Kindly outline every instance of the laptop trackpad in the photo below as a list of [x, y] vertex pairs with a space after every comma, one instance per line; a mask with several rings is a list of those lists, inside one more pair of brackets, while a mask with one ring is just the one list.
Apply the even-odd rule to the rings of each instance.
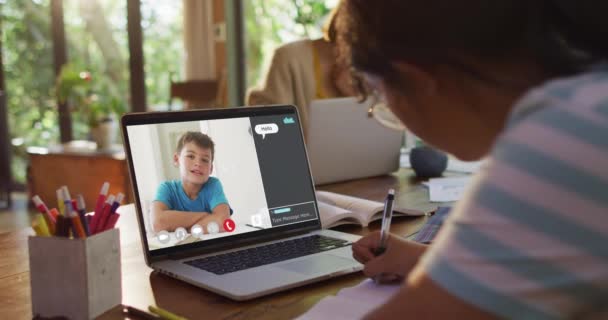
[[312, 275], [325, 272], [332, 270], [336, 271], [353, 265], [353, 260], [342, 258], [327, 254], [319, 256], [314, 256], [307, 259], [300, 260], [278, 265], [275, 267], [281, 268], [286, 270], [303, 274]]

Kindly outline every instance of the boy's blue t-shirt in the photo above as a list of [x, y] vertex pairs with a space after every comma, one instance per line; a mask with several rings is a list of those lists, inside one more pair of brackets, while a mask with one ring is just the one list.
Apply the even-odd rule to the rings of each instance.
[[[208, 180], [202, 187], [197, 198], [193, 200], [188, 197], [182, 187], [181, 180], [173, 180], [162, 182], [159, 186], [156, 194], [155, 201], [161, 201], [171, 210], [197, 212], [206, 212], [211, 213], [216, 206], [223, 203], [228, 204], [228, 201], [223, 191], [223, 188], [219, 179], [210, 176]], [[230, 212], [232, 215], [232, 208]]]

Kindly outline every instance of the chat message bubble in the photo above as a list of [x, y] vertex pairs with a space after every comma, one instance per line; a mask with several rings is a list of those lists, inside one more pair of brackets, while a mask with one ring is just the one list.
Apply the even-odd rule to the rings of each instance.
[[274, 134], [278, 132], [278, 127], [277, 125], [273, 123], [268, 123], [270, 124], [260, 124], [255, 126], [255, 132], [260, 135], [262, 135], [263, 139], [265, 138], [265, 135], [270, 134]]

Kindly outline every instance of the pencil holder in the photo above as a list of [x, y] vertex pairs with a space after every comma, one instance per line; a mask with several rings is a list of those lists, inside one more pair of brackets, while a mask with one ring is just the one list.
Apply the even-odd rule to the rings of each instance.
[[29, 251], [32, 310], [33, 316], [49, 317], [62, 316], [72, 319], [91, 319], [122, 303], [120, 243], [119, 229], [111, 229], [84, 239], [71, 239], [59, 237], [29, 237], [28, 243]]

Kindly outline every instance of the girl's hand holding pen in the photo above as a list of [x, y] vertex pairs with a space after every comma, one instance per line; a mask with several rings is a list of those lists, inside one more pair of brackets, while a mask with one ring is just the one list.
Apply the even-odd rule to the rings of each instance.
[[352, 245], [353, 257], [358, 261], [364, 265], [364, 274], [370, 278], [379, 277], [381, 282], [400, 280], [408, 275], [428, 246], [405, 240], [390, 233], [385, 250], [381, 255], [376, 255], [377, 250], [380, 246], [380, 232], [376, 231], [365, 236]]

